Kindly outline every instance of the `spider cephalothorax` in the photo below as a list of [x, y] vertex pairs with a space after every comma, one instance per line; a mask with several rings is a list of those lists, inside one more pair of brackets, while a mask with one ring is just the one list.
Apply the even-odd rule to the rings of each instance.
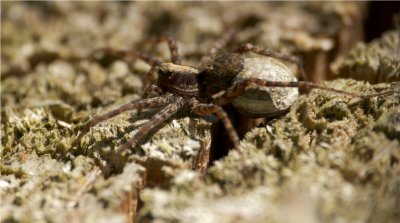
[[158, 71], [158, 77], [157, 86], [161, 89], [166, 92], [171, 92], [177, 95], [184, 97], [196, 97], [198, 93], [198, 85], [197, 78], [198, 70], [194, 68], [187, 66], [179, 65], [171, 63], [162, 63]]

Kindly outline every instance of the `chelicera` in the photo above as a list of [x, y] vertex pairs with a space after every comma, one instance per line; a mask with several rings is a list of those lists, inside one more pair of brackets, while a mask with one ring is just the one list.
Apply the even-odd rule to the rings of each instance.
[[[157, 72], [158, 78], [157, 83], [146, 88], [142, 99], [133, 101], [105, 114], [94, 118], [84, 125], [80, 132], [78, 139], [89, 131], [91, 127], [122, 113], [129, 110], [139, 110], [153, 108], [163, 108], [149, 120], [140, 126], [136, 133], [118, 149], [117, 153], [121, 154], [130, 148], [136, 146], [152, 130], [157, 128], [169, 119], [180, 110], [187, 109], [193, 114], [203, 116], [214, 114], [221, 120], [235, 149], [240, 150], [239, 138], [237, 133], [222, 106], [231, 103], [244, 115], [253, 117], [270, 116], [281, 113], [288, 109], [298, 95], [298, 88], [318, 88], [354, 97], [372, 97], [380, 94], [363, 96], [330, 88], [304, 81], [298, 81], [289, 68], [279, 61], [283, 61], [296, 64], [301, 76], [305, 76], [301, 63], [298, 59], [271, 51], [261, 49], [250, 44], [243, 44], [232, 53], [219, 53], [220, 49], [226, 44], [229, 38], [223, 38], [204, 59], [204, 63], [198, 68], [182, 65], [175, 40], [170, 37], [161, 37], [156, 42], [167, 41], [171, 56], [171, 62], [162, 62], [157, 59], [134, 50], [125, 50], [103, 49], [102, 51], [118, 57], [134, 57], [142, 60], [152, 66], [148, 73]], [[244, 54], [248, 52], [252, 52], [261, 56], [263, 58], [247, 58]], [[148, 95], [158, 94], [159, 96], [148, 98]], [[271, 72], [275, 78], [271, 78]], [[233, 34], [228, 32], [228, 36]]]

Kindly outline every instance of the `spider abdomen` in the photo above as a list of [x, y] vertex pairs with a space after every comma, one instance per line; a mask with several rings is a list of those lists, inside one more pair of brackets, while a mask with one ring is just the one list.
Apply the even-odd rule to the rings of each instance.
[[[239, 112], [247, 116], [256, 117], [275, 116], [287, 110], [296, 99], [298, 95], [298, 88], [272, 87], [263, 87], [255, 85], [243, 91], [245, 92], [232, 101], [233, 106], [237, 108]], [[272, 81], [289, 82], [298, 81], [291, 69], [281, 62], [271, 57], [251, 57], [249, 58], [244, 58], [244, 62], [243, 70], [237, 74], [233, 80], [233, 85], [246, 79], [255, 78]]]

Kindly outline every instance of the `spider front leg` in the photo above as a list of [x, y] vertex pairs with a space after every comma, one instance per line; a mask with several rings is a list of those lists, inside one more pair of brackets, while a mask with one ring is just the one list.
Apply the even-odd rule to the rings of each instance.
[[151, 85], [147, 87], [146, 87], [142, 96], [142, 99], [146, 99], [152, 94], [157, 94], [159, 95], [163, 93], [163, 91], [159, 86], [155, 85]]
[[[161, 88], [156, 85], [151, 85], [147, 87], [146, 87], [143, 94], [141, 98], [143, 99], [147, 99], [151, 94], [156, 94], [161, 95], [163, 92]], [[138, 108], [137, 110], [137, 114], [141, 114], [142, 108]]]
[[149, 99], [141, 100], [136, 100], [122, 106], [103, 115], [94, 118], [85, 125], [81, 130], [77, 139], [79, 141], [80, 137], [87, 133], [90, 129], [92, 127], [98, 124], [99, 123], [109, 119], [124, 112], [129, 110], [138, 109], [153, 108], [163, 106], [168, 104], [172, 102], [172, 98], [171, 96], [169, 97], [158, 97]]
[[165, 41], [168, 45], [170, 52], [171, 57], [171, 61], [172, 63], [180, 65], [181, 63], [181, 59], [178, 52], [177, 41], [172, 37], [168, 35], [164, 35], [157, 38], [148, 40], [145, 42], [152, 43], [158, 43], [163, 42]]
[[202, 116], [213, 114], [216, 114], [217, 116], [223, 123], [228, 135], [233, 143], [236, 150], [241, 151], [240, 147], [239, 138], [237, 133], [232, 124], [232, 123], [228, 117], [227, 113], [223, 110], [221, 106], [216, 105], [212, 104], [201, 104], [197, 101], [192, 101], [191, 104], [191, 109], [193, 113]]
[[170, 103], [164, 108], [156, 114], [148, 121], [141, 125], [135, 135], [120, 147], [118, 149], [116, 152], [118, 154], [122, 154], [130, 148], [135, 147], [139, 141], [145, 137], [152, 130], [158, 127], [162, 124], [173, 115], [183, 106], [184, 102], [184, 100], [180, 97], [174, 97]]
[[[105, 57], [109, 57], [111, 56], [120, 59], [140, 59], [151, 67], [147, 73], [145, 77], [149, 77], [144, 80], [144, 85], [146, 86], [153, 82], [151, 74], [154, 73], [157, 68], [162, 62], [158, 59], [133, 49], [125, 50], [118, 50], [110, 48], [103, 48], [95, 50], [91, 55], [88, 56], [88, 57], [96, 60], [100, 60]], [[127, 61], [128, 64], [132, 61]]]
[[234, 52], [239, 54], [243, 54], [247, 52], [252, 52], [257, 54], [282, 60], [296, 65], [298, 69], [300, 77], [303, 80], [307, 80], [302, 61], [296, 57], [291, 56], [282, 54], [271, 50], [266, 49], [262, 49], [253, 45], [249, 43], [247, 43], [239, 46]]
[[105, 55], [110, 55], [125, 59], [126, 58], [137, 58], [143, 61], [148, 64], [152, 67], [158, 66], [162, 63], [161, 62], [160, 60], [156, 58], [143, 53], [133, 49], [125, 50], [118, 50], [110, 48], [102, 48], [94, 51], [89, 57], [96, 59], [103, 57]]
[[222, 49], [230, 43], [233, 39], [235, 35], [238, 31], [236, 28], [231, 28], [219, 39], [218, 39], [209, 52], [209, 53], [202, 57], [201, 61], [203, 62], [203, 63], [212, 58], [216, 56], [221, 49]]
[[[170, 59], [173, 64], [179, 65], [181, 64], [181, 60], [180, 56], [178, 52], [177, 42], [173, 37], [166, 35], [153, 39], [151, 39], [144, 42], [147, 43], [155, 43], [166, 42], [168, 45], [170, 53]], [[151, 69], [147, 72], [147, 76], [149, 77], [153, 76], [151, 74], [156, 72], [159, 67], [159, 65], [162, 63], [157, 63], [159, 64], [152, 65]], [[152, 80], [145, 83], [145, 87], [149, 82], [152, 83], [153, 83], [154, 80]]]

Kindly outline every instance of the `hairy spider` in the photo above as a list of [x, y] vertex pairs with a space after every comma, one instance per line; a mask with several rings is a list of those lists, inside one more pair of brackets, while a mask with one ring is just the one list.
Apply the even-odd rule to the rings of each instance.
[[[235, 99], [247, 93], [251, 95], [250, 88], [259, 87], [278, 87], [286, 89], [311, 88], [318, 88], [354, 97], [372, 97], [380, 94], [363, 96], [330, 88], [304, 81], [299, 81], [294, 77], [290, 77], [289, 81], [272, 81], [267, 78], [257, 76], [259, 71], [250, 69], [251, 76], [235, 81], [231, 81], [249, 66], [258, 65], [254, 63], [270, 63], [262, 60], [257, 62], [251, 61], [247, 63], [242, 57], [242, 53], [251, 52], [267, 57], [271, 57], [297, 65], [300, 75], [304, 77], [304, 72], [301, 64], [298, 59], [271, 51], [260, 49], [250, 44], [241, 45], [234, 53], [219, 53], [220, 49], [228, 42], [234, 32], [228, 32], [203, 59], [204, 63], [199, 69], [181, 64], [181, 59], [178, 53], [176, 42], [173, 38], [165, 36], [159, 38], [156, 42], [167, 41], [171, 55], [171, 62], [163, 63], [157, 59], [134, 50], [125, 50], [103, 49], [102, 51], [118, 57], [132, 57], [140, 59], [149, 64], [151, 68], [147, 73], [158, 72], [158, 78], [157, 83], [146, 88], [142, 99], [135, 100], [103, 115], [94, 118], [84, 125], [79, 134], [78, 139], [89, 131], [91, 127], [122, 113], [129, 110], [138, 110], [162, 107], [150, 120], [141, 125], [135, 134], [116, 151], [120, 154], [132, 147], [136, 146], [151, 130], [157, 128], [180, 110], [187, 109], [196, 115], [201, 116], [215, 114], [222, 122], [235, 149], [240, 150], [239, 138], [237, 133], [222, 106], [232, 102], [235, 106]], [[237, 103], [236, 107], [245, 115], [254, 116], [266, 116], [281, 112], [287, 109], [293, 102], [292, 100], [280, 108], [270, 110], [266, 106], [254, 110], [249, 103], [249, 109], [241, 103]], [[157, 93], [159, 97], [147, 98], [151, 93]], [[287, 75], [294, 75], [286, 70]], [[273, 64], [269, 67], [278, 66]]]
[[[167, 41], [171, 54], [171, 62], [163, 63], [157, 59], [134, 50], [124, 50], [102, 49], [101, 51], [114, 55], [122, 57], [131, 57], [138, 58], [149, 64], [151, 68], [148, 73], [154, 72], [158, 73], [157, 83], [146, 88], [142, 99], [133, 101], [103, 115], [94, 118], [84, 125], [79, 134], [78, 139], [89, 131], [90, 128], [123, 112], [135, 109], [139, 111], [143, 109], [164, 107], [156, 114], [147, 122], [140, 126], [136, 134], [118, 149], [117, 153], [121, 154], [128, 149], [135, 146], [142, 139], [153, 129], [158, 127], [181, 109], [189, 109], [193, 114], [201, 116], [215, 114], [223, 123], [236, 149], [240, 148], [239, 143], [239, 139], [225, 111], [218, 105], [210, 103], [201, 103], [198, 99], [199, 90], [198, 85], [197, 76], [199, 72], [198, 69], [188, 66], [181, 65], [181, 60], [177, 50], [176, 42], [172, 37], [162, 36], [156, 42]], [[159, 94], [161, 96], [150, 98], [147, 97], [153, 93]]]

